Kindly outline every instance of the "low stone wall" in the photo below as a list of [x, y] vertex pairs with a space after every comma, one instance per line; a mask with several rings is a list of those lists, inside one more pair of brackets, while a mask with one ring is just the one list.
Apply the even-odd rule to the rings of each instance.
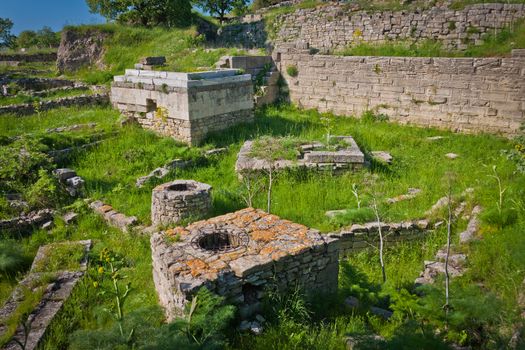
[[379, 241], [379, 228], [380, 226], [384, 241], [390, 244], [424, 238], [429, 228], [429, 224], [427, 220], [419, 220], [417, 221], [409, 221], [398, 223], [381, 223], [373, 222], [361, 225], [355, 224], [348, 229], [344, 229], [336, 233], [330, 233], [329, 237], [339, 239], [339, 256], [343, 257], [368, 248], [377, 246]]
[[0, 79], [0, 83], [3, 84], [14, 83], [20, 88], [24, 90], [31, 91], [41, 91], [54, 89], [61, 88], [73, 88], [83, 86], [82, 84], [69, 80], [64, 79], [42, 78], [3, 78], [5, 79]]
[[[43, 294], [37, 306], [31, 311], [27, 317], [27, 327], [19, 325], [13, 337], [15, 339], [24, 345], [23, 349], [30, 350], [36, 349], [40, 344], [46, 333], [48, 327], [56, 315], [61, 309], [64, 303], [69, 297], [75, 286], [82, 276], [83, 276], [87, 266], [87, 257], [92, 245], [91, 239], [85, 241], [69, 242], [52, 244], [40, 247], [34, 260], [28, 276], [23, 279], [0, 310], [0, 336], [6, 335], [7, 327], [1, 321], [8, 319], [17, 309], [24, 297], [24, 289], [28, 289], [36, 293], [40, 290], [43, 290]], [[84, 256], [77, 271], [56, 271], [41, 273], [36, 267], [43, 262], [49, 251], [59, 244], [78, 244], [84, 246]], [[12, 339], [1, 349], [6, 350], [16, 350], [20, 349], [20, 345]], [[42, 279], [49, 279], [50, 275], [54, 276], [51, 282], [42, 285]]]
[[[434, 58], [412, 57], [376, 57], [312, 55], [309, 50], [300, 50], [289, 46], [276, 49], [274, 57], [280, 70], [288, 85], [290, 100], [302, 108], [315, 108], [322, 112], [330, 111], [336, 114], [358, 116], [367, 109], [388, 115], [390, 119], [398, 122], [452, 129], [458, 131], [500, 133], [513, 136], [525, 120], [525, 50], [513, 50], [512, 57], [504, 58]], [[290, 76], [287, 71], [292, 65], [299, 72], [294, 76]]]
[[0, 54], [0, 61], [6, 61], [29, 62], [49, 62], [56, 61], [57, 57], [57, 53], [53, 52], [51, 53], [45, 53], [27, 54], [23, 53], [9, 54]]
[[[109, 98], [107, 94], [95, 94], [93, 95], [85, 95], [61, 98], [55, 100], [45, 101], [38, 103], [38, 108], [40, 111], [44, 111], [56, 108], [63, 107], [79, 106], [98, 105], [109, 104]], [[15, 114], [20, 116], [29, 115], [36, 113], [35, 104], [21, 104], [17, 105], [0, 106], [0, 114]]]
[[125, 232], [129, 232], [136, 226], [138, 226], [138, 219], [134, 216], [129, 217], [121, 213], [116, 210], [111, 206], [102, 202], [102, 201], [97, 200], [90, 203], [89, 206], [94, 212], [102, 216], [107, 223], [111, 226], [115, 227]]
[[30, 232], [35, 228], [40, 226], [49, 221], [53, 220], [53, 210], [49, 209], [44, 209], [38, 211], [25, 214], [19, 217], [4, 220], [0, 220], [0, 233], [12, 235], [16, 234], [21, 235], [26, 234]]

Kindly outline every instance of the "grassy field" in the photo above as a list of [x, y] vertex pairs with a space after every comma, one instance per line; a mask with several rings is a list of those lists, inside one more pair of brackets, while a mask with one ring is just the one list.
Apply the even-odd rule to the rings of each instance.
[[[395, 159], [390, 167], [373, 163], [371, 168], [340, 176], [299, 172], [284, 172], [278, 176], [273, 193], [273, 212], [284, 218], [330, 232], [353, 222], [332, 221], [323, 214], [328, 210], [357, 207], [351, 185], [356, 184], [364, 206], [369, 205], [373, 195], [378, 198], [381, 218], [385, 221], [421, 218], [426, 210], [447, 191], [446, 173], [454, 172], [453, 194], [457, 195], [469, 187], [475, 188], [475, 197], [468, 205], [480, 204], [486, 209], [494, 209], [498, 200], [495, 178], [490, 177], [494, 165], [505, 189], [504, 206], [517, 212], [518, 219], [501, 227], [492, 223], [484, 225], [485, 239], [470, 247], [471, 271], [456, 282], [457, 294], [471, 293], [470, 286], [479, 285], [498, 302], [493, 311], [503, 316], [496, 321], [492, 320], [483, 335], [501, 344], [508, 338], [511, 323], [516, 320], [516, 298], [525, 269], [524, 246], [519, 233], [524, 228], [523, 192], [525, 177], [516, 173], [514, 164], [501, 155], [501, 150], [512, 148], [512, 142], [495, 136], [454, 134], [450, 132], [330, 116], [335, 119], [333, 134], [352, 135], [366, 154], [373, 150], [389, 151]], [[86, 180], [88, 197], [102, 199], [127, 215], [135, 215], [145, 224], [150, 223], [151, 190], [156, 184], [174, 179], [193, 179], [211, 184], [213, 188], [213, 215], [226, 213], [246, 206], [241, 199], [242, 186], [233, 170], [237, 152], [244, 141], [264, 135], [282, 136], [287, 135], [310, 140], [324, 140], [325, 132], [320, 113], [283, 106], [258, 110], [255, 124], [242, 126], [209, 137], [203, 148], [228, 146], [228, 153], [198, 163], [193, 167], [172, 173], [162, 180], [154, 181], [139, 189], [134, 185], [137, 178], [175, 158], [198, 159], [201, 151], [134, 127], [126, 127], [94, 149], [78, 154], [63, 165], [73, 168]], [[309, 317], [301, 322], [286, 318], [270, 323], [264, 335], [256, 338], [233, 333], [228, 337], [232, 348], [303, 348], [322, 349], [328, 343], [340, 348], [346, 334], [382, 334], [390, 347], [401, 339], [408, 343], [407, 322], [427, 322], [419, 308], [411, 314], [402, 306], [414, 299], [413, 281], [421, 271], [423, 261], [430, 259], [445, 241], [445, 232], [441, 228], [423, 241], [386, 248], [387, 283], [382, 285], [376, 250], [359, 253], [342, 263], [339, 296], [327, 305], [320, 301], [305, 303]], [[151, 275], [151, 262], [148, 237], [125, 234], [107, 226], [80, 201], [73, 206], [81, 215], [77, 224], [66, 226], [58, 218], [51, 233], [40, 231], [18, 241], [30, 257], [41, 244], [66, 240], [93, 239], [95, 243], [90, 272], [75, 291], [49, 333], [44, 349], [63, 348], [72, 341], [77, 349], [78, 339], [69, 335], [76, 330], [110, 329], [114, 323], [100, 308], [113, 308], [112, 298], [94, 288], [97, 255], [105, 247], [125, 257], [123, 272], [133, 289], [125, 304], [125, 313], [133, 317], [144, 312], [155, 319], [152, 324], [159, 326], [162, 318], [156, 307], [156, 296]], [[117, 113], [109, 109], [65, 109], [25, 118], [2, 118], [1, 135], [14, 135], [22, 132], [43, 133], [46, 128], [93, 121], [106, 130], [114, 130]], [[367, 303], [391, 308], [397, 316], [389, 321], [382, 321], [362, 310], [356, 312], [340, 307], [344, 296], [355, 295]], [[383, 199], [406, 193], [409, 187], [421, 188], [422, 192], [415, 199], [388, 205]], [[442, 339], [417, 331], [416, 341], [446, 346]], [[259, 193], [255, 199], [255, 207], [265, 208], [265, 193]], [[456, 235], [467, 223], [461, 219], [454, 228]], [[460, 156], [453, 161], [444, 156], [451, 151]], [[468, 342], [476, 343], [471, 331], [467, 328]], [[444, 136], [442, 140], [428, 141], [427, 136]], [[475, 289], [473, 300], [481, 298], [481, 289]], [[14, 284], [3, 281], [4, 291]]]

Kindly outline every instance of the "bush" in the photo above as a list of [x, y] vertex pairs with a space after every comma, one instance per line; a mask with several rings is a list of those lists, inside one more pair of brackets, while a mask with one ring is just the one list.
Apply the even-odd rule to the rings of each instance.
[[62, 196], [61, 195], [62, 191], [60, 185], [55, 177], [51, 175], [44, 169], [40, 169], [38, 172], [38, 180], [33, 184], [30, 187], [26, 194], [27, 199], [29, 204], [34, 207], [53, 207], [57, 205], [60, 201]]
[[287, 74], [292, 77], [297, 77], [298, 75], [298, 70], [297, 66], [293, 65], [288, 65], [286, 69]]
[[366, 111], [361, 114], [361, 120], [366, 123], [369, 122], [384, 122], [389, 120], [388, 116], [384, 114], [379, 114], [373, 111], [369, 110]]

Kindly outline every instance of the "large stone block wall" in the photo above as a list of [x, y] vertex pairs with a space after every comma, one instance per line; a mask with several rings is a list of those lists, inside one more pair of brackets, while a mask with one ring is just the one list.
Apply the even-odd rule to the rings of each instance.
[[[287, 82], [291, 101], [302, 108], [315, 108], [323, 112], [330, 111], [340, 115], [359, 115], [366, 110], [372, 110], [388, 115], [390, 119], [398, 122], [452, 129], [458, 131], [500, 133], [508, 135], [515, 134], [525, 119], [525, 50], [514, 50], [512, 56], [507, 58], [431, 58], [409, 57], [349, 57], [309, 54], [309, 50], [288, 49], [276, 49], [274, 56], [283, 76]], [[296, 66], [298, 73], [294, 78], [286, 72], [288, 66]]]
[[411, 12], [405, 11], [389, 11], [370, 13], [363, 11], [352, 11], [350, 6], [340, 3], [309, 9], [300, 9], [291, 14], [280, 17], [277, 25], [279, 29], [276, 42], [284, 42], [301, 40], [309, 43], [312, 48], [331, 50], [345, 47], [356, 42], [383, 42], [388, 40], [417, 39], [436, 39], [442, 41], [445, 47], [452, 49], [464, 49], [467, 43], [479, 44], [484, 36], [515, 22], [519, 19], [525, 17], [525, 4], [479, 4], [468, 6], [461, 10], [453, 10], [446, 7], [434, 7], [427, 10]]
[[389, 40], [412, 40], [433, 39], [441, 41], [448, 49], [464, 49], [467, 44], [480, 44], [485, 36], [512, 24], [525, 17], [525, 4], [505, 4], [499, 3], [470, 5], [460, 10], [455, 10], [442, 6], [416, 11], [386, 11], [374, 12], [358, 11], [355, 4], [336, 2], [329, 2], [314, 8], [297, 10], [277, 16], [271, 23], [265, 23], [262, 13], [240, 17], [242, 23], [226, 26], [218, 33], [217, 44], [247, 47], [264, 47], [271, 43], [278, 47], [281, 43], [301, 41], [309, 43], [311, 47], [325, 52], [340, 49], [359, 42], [383, 42]]

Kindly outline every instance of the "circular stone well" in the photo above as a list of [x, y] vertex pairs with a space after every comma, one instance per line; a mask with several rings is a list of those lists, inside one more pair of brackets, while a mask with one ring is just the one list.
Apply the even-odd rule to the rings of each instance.
[[176, 180], [153, 188], [152, 197], [151, 218], [153, 226], [165, 226], [171, 224], [178, 224], [182, 219], [193, 218], [199, 218], [205, 215], [211, 209], [211, 198], [210, 194], [212, 186], [192, 180]]

